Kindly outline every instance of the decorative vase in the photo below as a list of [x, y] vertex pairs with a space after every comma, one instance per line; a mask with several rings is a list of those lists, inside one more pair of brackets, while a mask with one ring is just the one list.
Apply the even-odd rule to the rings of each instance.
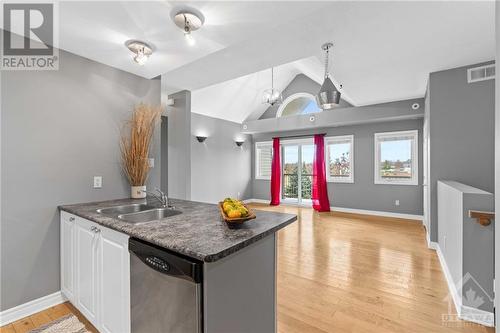
[[145, 185], [143, 186], [131, 186], [131, 198], [135, 199], [146, 198], [146, 187]]

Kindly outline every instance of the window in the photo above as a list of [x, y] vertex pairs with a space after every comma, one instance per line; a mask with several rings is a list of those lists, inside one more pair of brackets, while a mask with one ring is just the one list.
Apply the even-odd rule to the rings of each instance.
[[409, 131], [382, 133], [375, 133], [375, 184], [418, 185], [418, 130]]
[[327, 180], [330, 182], [354, 183], [354, 165], [353, 161], [354, 147], [354, 138], [352, 134], [347, 136], [338, 136], [325, 138], [326, 156], [325, 161], [326, 159]]
[[255, 144], [255, 179], [259, 179], [270, 180], [271, 178], [272, 149], [272, 142], [259, 142]]
[[277, 117], [308, 114], [320, 112], [322, 111], [317, 105], [315, 98], [312, 94], [304, 93], [296, 93], [286, 98], [280, 106], [277, 112], [276, 117]]

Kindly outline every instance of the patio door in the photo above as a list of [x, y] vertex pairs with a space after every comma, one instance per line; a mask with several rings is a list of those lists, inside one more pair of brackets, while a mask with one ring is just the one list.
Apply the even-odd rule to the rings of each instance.
[[310, 205], [312, 196], [312, 169], [314, 154], [314, 145], [311, 139], [303, 140], [283, 141], [282, 146], [282, 198], [283, 202]]

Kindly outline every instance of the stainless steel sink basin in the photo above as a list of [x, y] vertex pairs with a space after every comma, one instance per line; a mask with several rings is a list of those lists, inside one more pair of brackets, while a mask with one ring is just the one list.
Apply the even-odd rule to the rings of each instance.
[[142, 223], [169, 217], [177, 215], [183, 212], [169, 208], [156, 208], [152, 209], [146, 210], [140, 212], [117, 215], [120, 220], [132, 223]]
[[117, 206], [102, 208], [97, 210], [98, 213], [105, 215], [117, 216], [122, 214], [126, 214], [139, 212], [149, 210], [157, 208], [155, 207], [144, 203], [142, 204], [132, 204]]

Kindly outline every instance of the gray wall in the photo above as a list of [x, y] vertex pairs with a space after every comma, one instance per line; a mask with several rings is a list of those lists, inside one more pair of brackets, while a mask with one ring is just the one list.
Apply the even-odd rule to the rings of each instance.
[[168, 193], [169, 197], [181, 199], [191, 199], [191, 146], [190, 142], [191, 138], [191, 93], [188, 91], [182, 91], [174, 94], [167, 97], [174, 99], [174, 105], [167, 107], [168, 127], [167, 135], [168, 146], [167, 150], [168, 156]]
[[[315, 96], [319, 91], [321, 87], [320, 85], [305, 75], [303, 74], [298, 74], [282, 92], [283, 99], [286, 99], [287, 97], [297, 93], [309, 93]], [[275, 105], [269, 107], [263, 114], [259, 119], [275, 118], [279, 105]], [[351, 104], [341, 99], [338, 107], [347, 107], [351, 106]]]
[[[238, 197], [242, 199], [248, 199], [252, 197], [251, 168], [251, 157], [252, 145], [251, 136], [240, 134], [240, 124], [192, 113], [191, 122], [192, 129], [191, 143], [191, 200], [215, 203], [226, 197]], [[201, 134], [208, 137], [205, 142], [199, 143], [195, 137]], [[239, 148], [235, 143], [235, 139], [245, 139], [244, 144]]]
[[[496, 104], [495, 119], [495, 145], [496, 149], [495, 158], [495, 189], [496, 193], [500, 193], [500, 155], [498, 152], [500, 145], [500, 89], [496, 89], [496, 96], [495, 100]], [[500, 64], [500, 24], [496, 24], [496, 62]], [[500, 277], [500, 246], [496, 246], [495, 251], [495, 276]], [[500, 195], [495, 196], [495, 209], [496, 215], [500, 215]], [[500, 2], [495, 2], [496, 12], [496, 22], [500, 22]], [[500, 228], [495, 228], [495, 239], [500, 245]], [[495, 297], [495, 305], [496, 309], [500, 309], [500, 297]], [[495, 290], [500, 290], [500, 278], [496, 278]], [[497, 65], [496, 76], [496, 82], [500, 82], [500, 72]], [[496, 332], [500, 332], [500, 325], [497, 325], [497, 328]]]
[[[1, 283], [0, 310], [4, 310], [60, 290], [59, 233], [59, 214], [56, 206], [63, 204], [128, 197], [131, 190], [121, 171], [119, 152], [119, 131], [123, 123], [129, 116], [135, 104], [142, 101], [156, 104], [160, 104], [160, 82], [156, 80], [146, 80], [119, 70], [61, 51], [59, 71], [3, 71], [1, 75], [1, 172], [2, 184], [1, 206]], [[159, 136], [158, 130], [152, 155], [155, 159], [156, 165], [150, 176], [148, 186], [158, 186], [160, 177]], [[103, 189], [92, 189], [93, 175], [103, 175]]]
[[438, 228], [437, 217], [437, 180], [453, 180], [490, 192], [494, 193], [494, 114], [495, 84], [494, 80], [489, 80], [467, 84], [467, 68], [482, 65], [478, 64], [432, 73], [430, 74], [429, 83], [430, 172], [431, 208], [431, 221], [430, 235], [431, 241], [437, 241]]
[[[354, 135], [354, 183], [328, 183], [328, 192], [331, 206], [340, 207], [411, 214], [422, 215], [422, 119], [400, 121], [330, 128], [313, 131], [301, 131], [281, 133], [254, 134], [254, 142], [271, 140], [274, 136], [287, 135], [305, 135], [313, 133], [327, 133], [327, 136]], [[415, 130], [416, 128], [419, 132], [419, 185], [415, 186], [409, 185], [390, 185], [374, 184], [374, 133], [407, 130]], [[269, 200], [270, 196], [270, 180], [255, 180], [255, 170], [253, 170], [253, 198]], [[394, 204], [396, 199], [400, 200], [400, 207]], [[255, 168], [254, 163], [251, 168]]]

